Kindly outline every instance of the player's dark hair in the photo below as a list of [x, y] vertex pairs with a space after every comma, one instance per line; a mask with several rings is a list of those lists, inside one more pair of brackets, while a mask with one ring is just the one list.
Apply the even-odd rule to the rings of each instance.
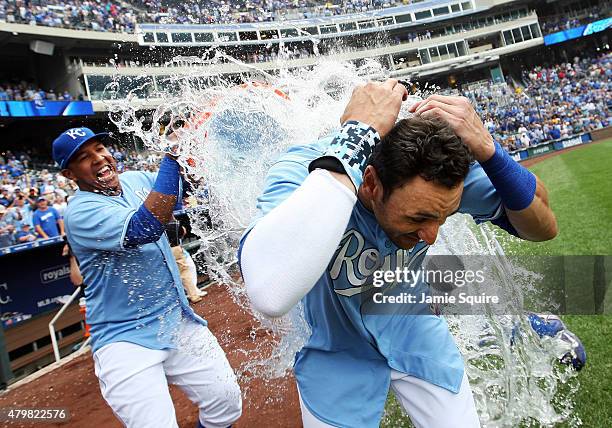
[[427, 119], [419, 117], [400, 120], [389, 133], [376, 145], [368, 163], [374, 167], [383, 186], [385, 200], [393, 190], [401, 186], [417, 175], [428, 181], [432, 181], [450, 188], [459, 184], [466, 176], [473, 158], [469, 149], [453, 131], [447, 123], [437, 119]]

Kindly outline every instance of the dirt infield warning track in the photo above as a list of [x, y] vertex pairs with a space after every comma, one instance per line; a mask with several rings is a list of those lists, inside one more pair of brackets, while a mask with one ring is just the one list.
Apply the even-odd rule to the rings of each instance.
[[[26, 384], [20, 386], [0, 396], [0, 408], [20, 407], [25, 408], [67, 408], [70, 412], [70, 420], [62, 423], [9, 423], [10, 427], [26, 427], [43, 426], [50, 427], [119, 428], [123, 426], [117, 419], [102, 397], [94, 370], [91, 353], [87, 352], [64, 365]], [[289, 375], [283, 378], [265, 382], [258, 379], [247, 383], [241, 382], [243, 394], [243, 416], [234, 426], [239, 428], [250, 427], [301, 427], [301, 419], [297, 394], [294, 378]], [[214, 285], [206, 290], [210, 293], [199, 303], [194, 306], [194, 310], [208, 320], [209, 328], [216, 335], [225, 351], [232, 366], [237, 367], [244, 362], [245, 355], [241, 350], [254, 348], [252, 332], [257, 323], [249, 314], [234, 303], [223, 287]], [[178, 387], [171, 386], [170, 389], [176, 411], [178, 423], [181, 428], [194, 428], [197, 423], [197, 409]], [[259, 330], [257, 340], [267, 340], [265, 332]]]

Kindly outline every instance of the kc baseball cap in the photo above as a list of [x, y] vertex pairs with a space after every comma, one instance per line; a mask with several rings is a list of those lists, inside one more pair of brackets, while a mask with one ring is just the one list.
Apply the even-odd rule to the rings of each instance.
[[101, 133], [95, 134], [91, 129], [84, 127], [72, 128], [65, 131], [53, 141], [52, 152], [53, 158], [58, 165], [62, 169], [66, 168], [72, 156], [74, 156], [81, 146], [93, 138], [105, 138], [110, 134], [106, 133]]

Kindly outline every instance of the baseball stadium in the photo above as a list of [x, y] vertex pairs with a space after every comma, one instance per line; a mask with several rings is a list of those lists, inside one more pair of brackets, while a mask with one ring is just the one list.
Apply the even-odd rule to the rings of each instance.
[[351, 428], [612, 427], [612, 171], [612, 6], [609, 0], [314, 0], [0, 0], [0, 425], [10, 427], [347, 427]]

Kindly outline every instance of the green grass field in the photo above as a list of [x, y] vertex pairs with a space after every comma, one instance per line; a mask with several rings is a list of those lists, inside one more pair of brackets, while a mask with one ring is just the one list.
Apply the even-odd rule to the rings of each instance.
[[[523, 243], [524, 249], [530, 253], [552, 255], [612, 255], [612, 171], [612, 139], [555, 156], [536, 164], [530, 168], [547, 186], [551, 206], [557, 216], [560, 232], [556, 239], [545, 243]], [[563, 318], [569, 328], [580, 337], [587, 351], [588, 364], [579, 374], [580, 391], [576, 400], [576, 411], [586, 427], [612, 427], [612, 355], [612, 312], [607, 315], [567, 315]]]
[[[509, 253], [533, 255], [612, 255], [612, 161], [612, 138], [545, 159], [529, 168], [545, 183], [549, 193], [549, 202], [557, 217], [560, 233], [556, 239], [542, 244], [509, 239], [504, 245]], [[608, 294], [606, 315], [566, 315], [562, 317], [569, 328], [581, 338], [587, 351], [588, 364], [578, 375], [580, 389], [575, 401], [575, 411], [582, 421], [584, 427], [595, 428], [612, 427], [612, 291]], [[401, 415], [401, 409], [391, 400], [387, 406], [388, 412], [381, 426], [388, 427], [405, 427], [410, 426]], [[606, 279], [608, 288], [612, 287], [609, 274]]]
[[557, 217], [560, 232], [556, 239], [542, 243], [523, 242], [524, 250], [535, 254], [558, 255], [612, 255], [612, 228], [607, 226], [612, 219], [612, 139], [603, 142], [597, 143], [545, 159], [529, 168], [545, 183], [548, 190], [550, 204]]

